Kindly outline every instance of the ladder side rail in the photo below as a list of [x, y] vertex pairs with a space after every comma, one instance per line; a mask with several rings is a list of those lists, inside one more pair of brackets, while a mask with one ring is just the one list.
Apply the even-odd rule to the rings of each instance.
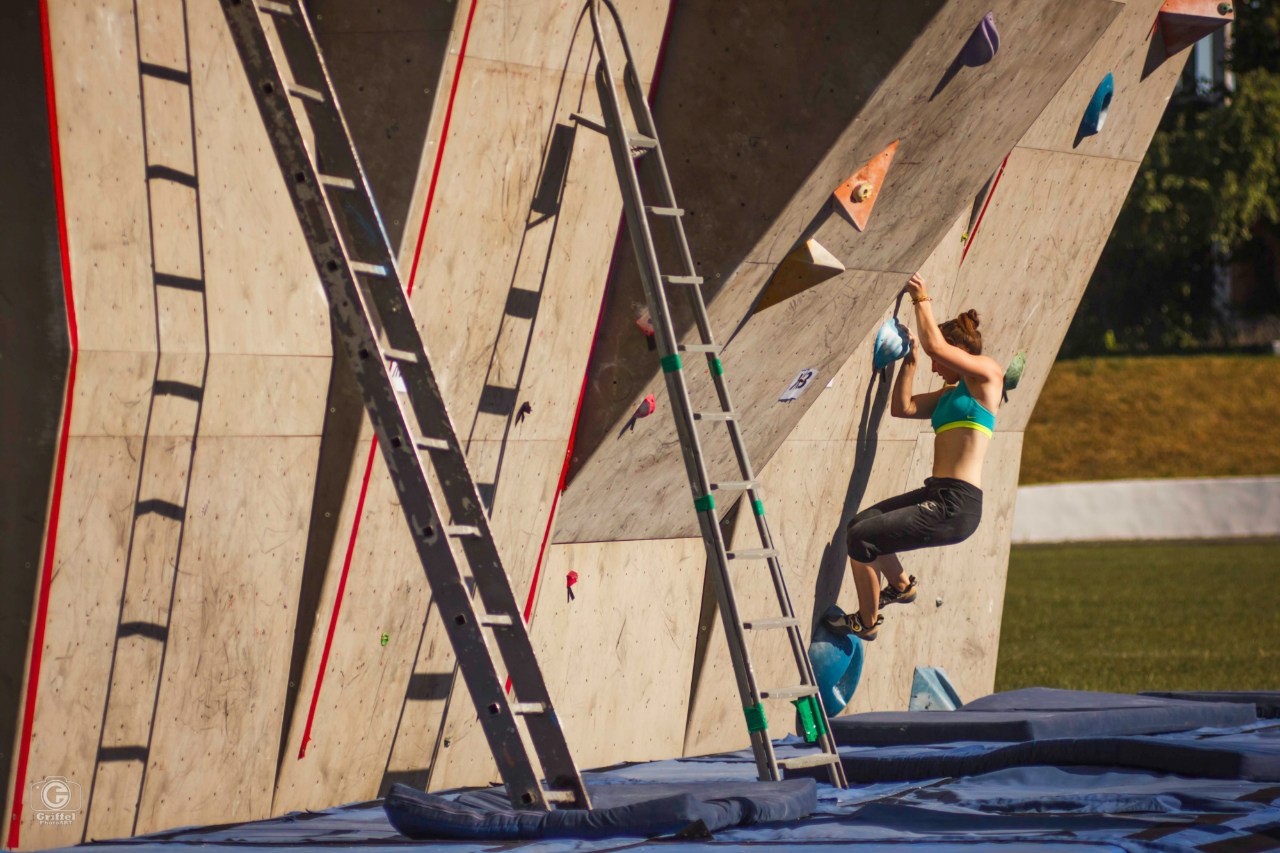
[[[642, 283], [658, 334], [659, 346], [663, 356], [677, 353], [676, 338], [661, 286], [661, 278], [635, 169], [631, 156], [606, 50], [596, 20], [593, 16], [601, 58], [597, 74], [597, 86], [616, 170], [622, 186], [625, 216], [638, 257]], [[728, 557], [716, 513], [710, 510], [697, 513], [707, 548], [712, 577], [724, 620], [737, 627], [737, 631], [726, 631], [744, 710], [758, 704], [759, 690], [741, 629], [742, 622], [731, 584], [727, 582]], [[699, 441], [681, 370], [663, 371], [694, 500], [710, 494], [710, 479], [702, 462]], [[772, 760], [772, 744], [766, 733], [762, 741], [772, 767], [760, 761], [761, 750], [755, 750], [763, 779], [777, 778], [776, 762]]]
[[284, 174], [306, 178], [292, 182], [290, 195], [330, 304], [335, 329], [346, 346], [388, 467], [396, 484], [421, 562], [457, 656], [470, 662], [461, 668], [482, 721], [488, 716], [497, 725], [482, 725], [513, 802], [546, 806], [546, 798], [530, 764], [470, 595], [432, 501], [430, 487], [373, 328], [364, 309], [364, 297], [347, 260], [316, 171], [300, 141], [302, 136], [253, 4], [236, 0], [224, 0], [224, 12], [254, 89], [256, 101]]
[[[660, 137], [635, 66], [628, 51], [624, 73], [625, 89], [640, 132], [656, 140]], [[798, 627], [787, 628], [789, 644], [803, 684], [812, 686], [817, 683], [802, 635]], [[794, 618], [794, 611], [780, 561], [771, 557], [768, 562], [774, 589], [784, 617]], [[744, 481], [755, 481], [755, 473], [750, 463], [745, 440], [736, 421], [726, 423]], [[711, 344], [713, 337], [701, 288], [690, 288], [688, 295], [703, 343]], [[660, 141], [654, 152], [663, 204], [670, 207], [678, 206]], [[690, 275], [697, 274], [681, 217], [668, 217], [686, 269]], [[726, 411], [733, 411], [727, 384], [720, 372], [713, 371], [713, 380], [721, 406]], [[776, 549], [765, 517], [753, 512], [763, 549]], [[820, 738], [819, 742], [824, 751], [836, 754], [837, 748], [827, 726]], [[847, 786], [842, 765], [835, 763], [830, 768], [833, 783], [841, 787]], [[754, 506], [761, 496], [756, 489], [748, 489], [747, 493]], [[616, 21], [619, 17], [611, 0], [603, 0], [613, 13]], [[826, 719], [826, 711], [819, 694], [816, 698]], [[708, 362], [712, 362], [717, 356], [707, 353]]]
[[[551, 787], [570, 789], [579, 806], [589, 807], [589, 798], [554, 710], [553, 703], [493, 536], [489, 520], [408, 303], [407, 296], [397, 274], [383, 282], [372, 281], [369, 292], [392, 345], [415, 353], [418, 361], [402, 363], [400, 369], [419, 428], [429, 438], [446, 441], [448, 450], [437, 454], [424, 450], [439, 480], [453, 525], [475, 530], [457, 542], [465, 554], [475, 586], [486, 612], [511, 615], [510, 624], [497, 626], [493, 634], [519, 703], [541, 705], [544, 711], [523, 716]], [[337, 177], [357, 179], [363, 192], [343, 193], [341, 208], [346, 214], [348, 236], [375, 238], [367, 240], [387, 270], [395, 273], [395, 260], [364, 171], [360, 163], [308, 16], [301, 11], [276, 24], [291, 70], [303, 77], [327, 95], [325, 105], [302, 101], [316, 136], [317, 157], [325, 154]], [[376, 233], [370, 234], [369, 223], [376, 225]]]

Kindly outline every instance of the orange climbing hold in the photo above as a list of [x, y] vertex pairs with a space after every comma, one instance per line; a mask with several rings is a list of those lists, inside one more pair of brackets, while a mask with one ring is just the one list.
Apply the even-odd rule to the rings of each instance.
[[864, 230], [900, 140], [895, 141], [836, 189], [833, 194], [835, 200], [849, 217], [855, 227], [860, 231]]
[[1164, 41], [1166, 53], [1171, 56], [1234, 20], [1234, 4], [1221, 0], [1165, 0], [1158, 17], [1158, 25]]

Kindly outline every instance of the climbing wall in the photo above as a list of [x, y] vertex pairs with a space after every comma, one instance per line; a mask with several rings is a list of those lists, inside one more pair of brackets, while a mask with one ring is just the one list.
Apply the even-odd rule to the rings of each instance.
[[[842, 81], [774, 80], [767, 64], [742, 73], [742, 82], [759, 84], [723, 110], [708, 109], [697, 99], [720, 100], [726, 70], [746, 67], [762, 46], [732, 35], [767, 13], [747, 2], [691, 22], [726, 48], [717, 52], [673, 51], [667, 79], [681, 94], [678, 106], [660, 100], [657, 118], [668, 150], [707, 152], [695, 160], [672, 157], [673, 182], [692, 223], [714, 222], [718, 230], [691, 229], [691, 246], [709, 287], [711, 321], [727, 345], [722, 357], [754, 462], [761, 468], [818, 395], [807, 393], [788, 403], [778, 398], [805, 369], [817, 373], [810, 386], [823, 387], [848, 358], [861, 337], [892, 303], [905, 278], [921, 266], [974, 194], [1042, 111], [1123, 6], [1110, 0], [1034, 7], [985, 1], [912, 5], [910, 22], [879, 4], [864, 17], [844, 11], [814, 17], [839, 22], [798, 52], [814, 57], [828, 50], [849, 66]], [[668, 419], [650, 418], [631, 431], [621, 430], [646, 393], [660, 392], [661, 377], [635, 326], [631, 278], [621, 274], [611, 294], [601, 337], [607, 350], [595, 353], [571, 481], [556, 523], [556, 542], [696, 536], [685, 473]], [[795, 245], [812, 237], [842, 263], [846, 271], [761, 311], [755, 304], [779, 264]], [[830, 201], [832, 191], [897, 141], [865, 229], [858, 230]], [[999, 24], [1002, 46], [996, 60], [977, 67], [953, 67], [975, 27], [990, 10]], [[799, 118], [813, 115], [828, 140], [802, 167], [783, 144]], [[735, 209], [739, 182], [780, 183], [792, 193], [759, 211]], [[721, 434], [706, 442], [710, 471], [733, 470], [728, 440]], [[872, 57], [843, 49], [850, 40], [865, 40], [868, 27], [877, 32]], [[709, 398], [710, 381], [699, 371], [689, 370], [693, 400]], [[731, 228], [741, 255], [714, 247]], [[762, 149], [745, 169], [737, 147]], [[739, 138], [717, 123], [749, 128], [754, 137]], [[613, 475], [622, 466], [633, 472], [622, 484]], [[704, 209], [720, 201], [735, 213]], [[778, 102], [792, 105], [795, 113], [773, 109]], [[826, 101], [837, 93], [843, 109]]]
[[[11, 734], [5, 832], [10, 847], [44, 848], [195, 823], [235, 821], [377, 796], [396, 780], [434, 789], [490, 781], [494, 770], [343, 356], [333, 357], [325, 302], [216, 0], [25, 0], [31, 32], [44, 12], [52, 97], [23, 114], [48, 123], [45, 220], [57, 226], [66, 292], [47, 264], [13, 302], [51, 325], [22, 354], [37, 382], [19, 435], [31, 499], [6, 509], [6, 600], [3, 734]], [[712, 5], [632, 0], [618, 4], [652, 99], [738, 405], [801, 621], [836, 600], [849, 607], [842, 525], [861, 506], [914, 486], [929, 473], [933, 438], [921, 424], [887, 416], [887, 378], [873, 375], [871, 342], [907, 276], [922, 268], [941, 314], [977, 307], [993, 358], [1028, 354], [1027, 377], [1001, 413], [986, 472], [984, 525], [962, 546], [903, 559], [924, 589], [917, 605], [892, 608], [850, 710], [902, 708], [915, 664], [943, 665], [966, 697], [991, 688], [1022, 429], [1182, 65], [1152, 28], [1160, 2], [1099, 0], [1029, 6], [1008, 0], [825, 1], [782, 21], [764, 0]], [[740, 747], [747, 741], [656, 359], [637, 323], [643, 308], [605, 139], [573, 126], [570, 113], [596, 114], [590, 27], [577, 4], [472, 0], [416, 8], [316, 0], [308, 4], [432, 356], [574, 753], [582, 767]], [[71, 821], [53, 822], [41, 793], [58, 776], [82, 799]], [[1112, 98], [1100, 133], [1081, 121], [1109, 73]], [[753, 615], [773, 600], [764, 576], [738, 582]], [[769, 677], [790, 669], [777, 648], [757, 648], [757, 670]], [[1000, 31], [995, 57], [973, 49], [988, 12]], [[44, 80], [43, 57], [32, 50], [19, 75]], [[804, 369], [812, 372], [793, 402], [777, 399]], [[727, 447], [711, 442], [712, 466], [725, 464]], [[658, 411], [632, 420], [650, 392]]]

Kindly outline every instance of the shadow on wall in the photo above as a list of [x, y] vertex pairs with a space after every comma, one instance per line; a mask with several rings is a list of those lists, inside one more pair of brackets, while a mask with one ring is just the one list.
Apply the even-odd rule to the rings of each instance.
[[[768, 233], [779, 211], [785, 209], [919, 33], [944, 5], [941, 0], [892, 6], [877, 2], [824, 0], [806, 7], [803, 13], [781, 16], [774, 0], [746, 0], [731, 4], [678, 4], [653, 109], [679, 205], [687, 211], [684, 223], [708, 304]], [[634, 404], [635, 395], [658, 371], [657, 361], [634, 325], [646, 306], [630, 241], [623, 239], [604, 299], [603, 317], [588, 369], [588, 383], [570, 478], [613, 432], [612, 428]], [[693, 324], [687, 307], [677, 300], [672, 312], [678, 335]], [[600, 175], [600, 182], [617, 191], [612, 175]]]
[[839, 522], [821, 558], [815, 584], [814, 608], [811, 617], [813, 626], [824, 611], [837, 601], [845, 574], [848, 558], [846, 539], [846, 527], [849, 521], [858, 511], [865, 495], [878, 449], [878, 431], [890, 398], [894, 371], [888, 368], [882, 377], [879, 372], [873, 372], [864, 399], [856, 442], [855, 461]]

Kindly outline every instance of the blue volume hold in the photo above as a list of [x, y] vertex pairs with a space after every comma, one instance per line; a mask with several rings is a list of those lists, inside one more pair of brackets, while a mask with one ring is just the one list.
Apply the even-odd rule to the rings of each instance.
[[[862, 672], [864, 657], [864, 640], [853, 635], [841, 636], [828, 631], [820, 620], [814, 631], [808, 652], [827, 716], [834, 716], [844, 709], [851, 700], [858, 686]], [[844, 611], [834, 604], [824, 615], [845, 616]]]
[[1081, 138], [1098, 134], [1103, 128], [1114, 93], [1114, 79], [1112, 74], [1108, 73], [1097, 87], [1086, 109], [1077, 135]]
[[905, 328], [893, 317], [888, 317], [878, 330], [874, 344], [873, 365], [874, 370], [881, 370], [906, 355], [910, 349], [910, 341], [905, 332]]

